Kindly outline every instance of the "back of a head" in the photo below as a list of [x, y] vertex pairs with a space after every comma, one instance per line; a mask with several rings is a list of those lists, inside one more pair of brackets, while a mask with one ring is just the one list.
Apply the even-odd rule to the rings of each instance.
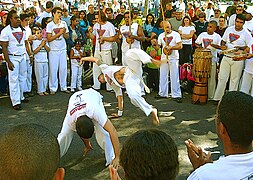
[[9, 180], [17, 179], [18, 180], [32, 180], [53, 179], [55, 173], [59, 165], [60, 157], [60, 151], [58, 142], [56, 138], [49, 130], [42, 126], [34, 124], [23, 124], [15, 127], [10, 130], [0, 137], [0, 179]]
[[153, 129], [155, 130], [141, 130], [135, 133], [128, 138], [125, 142], [122, 148], [120, 155], [120, 164], [123, 168], [125, 172], [126, 179], [131, 180], [166, 180], [170, 179], [171, 180], [175, 179], [178, 173], [179, 166], [177, 146], [171, 137], [165, 133], [161, 131]]
[[90, 118], [86, 116], [81, 116], [77, 119], [76, 124], [76, 130], [78, 135], [83, 138], [87, 139], [91, 138], [94, 132], [94, 125]]
[[217, 120], [218, 122], [222, 122], [225, 126], [232, 143], [237, 144], [244, 147], [251, 145], [251, 143], [253, 139], [253, 130], [252, 132], [253, 126], [253, 97], [242, 92], [240, 92], [232, 91], [227, 93], [223, 96], [221, 101], [218, 106], [217, 113]]

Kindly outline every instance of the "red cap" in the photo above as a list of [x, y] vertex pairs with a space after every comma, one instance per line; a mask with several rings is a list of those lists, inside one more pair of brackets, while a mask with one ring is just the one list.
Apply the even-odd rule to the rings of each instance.
[[7, 14], [8, 14], [8, 11], [1, 11], [0, 13], [0, 17], [2, 17]]

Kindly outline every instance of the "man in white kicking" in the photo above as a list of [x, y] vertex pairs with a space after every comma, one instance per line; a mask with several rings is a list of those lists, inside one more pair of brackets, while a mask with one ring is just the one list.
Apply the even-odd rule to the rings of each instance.
[[115, 92], [118, 99], [118, 106], [119, 110], [117, 115], [116, 113], [115, 116], [122, 116], [123, 112], [123, 98], [121, 88], [126, 88], [127, 94], [130, 99], [132, 104], [140, 108], [148, 117], [151, 113], [153, 122], [155, 125], [159, 125], [159, 120], [157, 114], [157, 109], [152, 107], [152, 105], [148, 104], [142, 96], [141, 91], [141, 85], [145, 86], [142, 77], [143, 70], [142, 69], [142, 64], [151, 63], [159, 65], [164, 61], [157, 61], [153, 59], [146, 53], [142, 50], [138, 49], [131, 49], [126, 52], [126, 66], [109, 66], [105, 64], [101, 64], [101, 62], [98, 58], [90, 57], [85, 57], [80, 60], [83, 61], [88, 61], [95, 62], [99, 66], [103, 73], [98, 78], [101, 83], [107, 82], [112, 88]]
[[92, 147], [89, 140], [94, 132], [94, 126], [96, 139], [100, 147], [105, 150], [106, 162], [106, 166], [110, 164], [117, 168], [119, 161], [119, 142], [117, 132], [113, 125], [107, 116], [102, 102], [102, 95], [96, 91], [90, 88], [85, 90], [79, 91], [75, 93], [70, 97], [68, 107], [67, 113], [65, 117], [61, 131], [57, 138], [60, 146], [60, 151], [61, 157], [66, 154], [72, 140], [75, 131], [80, 137], [85, 145], [84, 153], [83, 157], [85, 157], [88, 152]]

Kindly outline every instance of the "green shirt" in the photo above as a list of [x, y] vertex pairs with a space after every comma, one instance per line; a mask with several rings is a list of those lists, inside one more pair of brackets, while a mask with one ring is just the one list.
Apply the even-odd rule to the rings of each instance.
[[[158, 67], [152, 63], [148, 63], [147, 66], [149, 68], [154, 69], [158, 69]], [[156, 50], [151, 46], [147, 47], [146, 53], [147, 52], [149, 55], [151, 51]], [[153, 59], [159, 58], [160, 57], [161, 59], [161, 53], [162, 55], [161, 50], [161, 49], [160, 47], [158, 51], [157, 52], [157, 56]]]

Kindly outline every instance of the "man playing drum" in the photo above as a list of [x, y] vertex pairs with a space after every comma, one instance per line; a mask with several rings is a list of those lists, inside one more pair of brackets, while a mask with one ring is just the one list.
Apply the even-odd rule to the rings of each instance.
[[[161, 63], [160, 70], [160, 77], [158, 98], [167, 98], [168, 96], [168, 75], [170, 72], [171, 91], [171, 95], [174, 100], [176, 100], [176, 102], [181, 103], [182, 101], [182, 97], [179, 80], [179, 55], [178, 50], [182, 49], [182, 41], [179, 33], [171, 30], [171, 24], [167, 21], [163, 23], [166, 34], [165, 32], [159, 35], [158, 40], [159, 47], [157, 47], [157, 51], [160, 47], [161, 44], [163, 48], [163, 52], [161, 58], [161, 59], [165, 59], [168, 58], [168, 63], [162, 64]], [[164, 54], [168, 52], [168, 55]]]
[[[98, 78], [101, 83], [107, 82], [112, 88], [115, 92], [118, 99], [118, 107], [119, 109], [118, 114], [112, 114], [117, 117], [122, 116], [123, 112], [123, 99], [122, 92], [121, 88], [126, 88], [127, 93], [130, 99], [132, 104], [140, 108], [148, 117], [151, 113], [153, 122], [155, 125], [159, 125], [159, 120], [157, 114], [157, 109], [152, 107], [152, 105], [148, 104], [142, 96], [141, 91], [141, 85], [147, 86], [143, 83], [142, 74], [142, 63], [146, 64], [147, 63], [161, 64], [161, 62], [154, 60], [147, 54], [143, 50], [137, 49], [131, 49], [126, 52], [126, 64], [129, 66], [109, 66], [105, 64], [101, 64], [101, 60], [100, 62], [99, 59], [92, 57], [85, 57], [80, 60], [83, 61], [88, 61], [95, 62], [99, 66], [103, 73]], [[147, 88], [146, 86], [146, 90], [148, 90]]]
[[209, 100], [213, 99], [215, 91], [216, 85], [216, 65], [218, 61], [217, 54], [217, 48], [220, 48], [221, 39], [220, 35], [214, 32], [215, 31], [217, 26], [217, 22], [215, 21], [210, 21], [208, 24], [207, 28], [207, 32], [202, 32], [198, 37], [195, 42], [197, 47], [202, 47], [202, 48], [211, 50], [212, 56], [212, 61], [210, 77], [208, 80], [208, 98]]
[[[220, 65], [220, 69], [218, 79], [218, 83], [213, 100], [215, 101], [219, 101], [222, 97], [224, 93], [229, 76], [230, 77], [229, 90], [230, 91], [237, 91], [239, 82], [242, 72], [244, 64], [244, 61], [233, 61], [232, 57], [227, 57], [226, 54], [225, 54]], [[252, 41], [252, 38], [249, 32], [243, 28], [243, 26], [245, 22], [245, 16], [241, 14], [240, 14], [236, 16], [235, 25], [227, 28], [222, 38], [221, 47], [222, 50], [229, 50], [234, 48], [238, 48], [241, 50], [247, 51], [251, 41]]]

